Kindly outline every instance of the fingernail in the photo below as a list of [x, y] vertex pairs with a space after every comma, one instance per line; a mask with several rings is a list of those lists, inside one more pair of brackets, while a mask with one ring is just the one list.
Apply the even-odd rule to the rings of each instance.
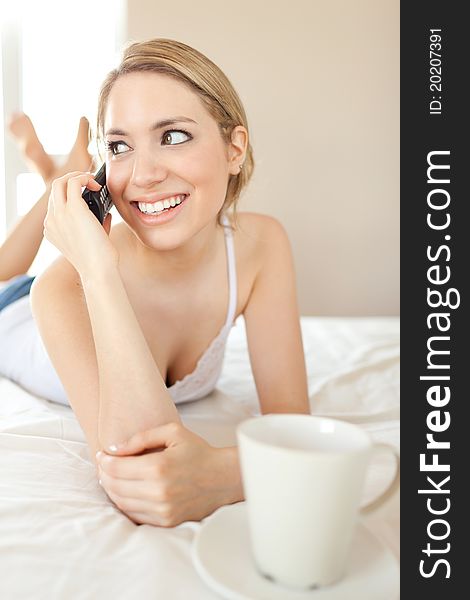
[[114, 452], [118, 451], [118, 449], [117, 445], [113, 445], [115, 444], [111, 445], [107, 448], [112, 452]]

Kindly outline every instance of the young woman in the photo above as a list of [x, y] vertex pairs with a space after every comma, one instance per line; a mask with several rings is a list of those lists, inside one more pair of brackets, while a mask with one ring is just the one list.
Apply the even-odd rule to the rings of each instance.
[[[52, 181], [43, 234], [63, 254], [35, 280], [31, 290], [32, 312], [52, 365], [44, 377], [57, 373], [64, 391], [62, 401], [70, 403], [84, 431], [93, 457], [100, 450], [96, 459], [101, 484], [115, 504], [135, 522], [171, 527], [186, 520], [199, 520], [223, 505], [243, 500], [237, 448], [215, 448], [183, 426], [177, 412], [178, 403], [200, 399], [215, 387], [222, 365], [225, 344], [230, 328], [240, 314], [245, 316], [249, 353], [262, 413], [309, 413], [309, 404], [291, 248], [285, 230], [276, 219], [260, 214], [243, 212], [235, 215], [238, 196], [249, 180], [254, 166], [245, 113], [237, 94], [222, 71], [201, 53], [177, 41], [159, 39], [128, 46], [119, 67], [110, 73], [101, 89], [98, 113], [98, 134], [106, 146], [107, 187], [123, 222], [111, 228], [111, 214], [102, 227], [81, 198], [82, 188], [101, 189], [91, 174], [75, 170]], [[14, 303], [29, 303], [27, 296]]]

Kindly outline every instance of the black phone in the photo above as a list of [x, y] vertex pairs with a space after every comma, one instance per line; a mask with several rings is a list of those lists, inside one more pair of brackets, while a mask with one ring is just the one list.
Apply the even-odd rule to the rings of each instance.
[[106, 185], [106, 166], [104, 163], [94, 176], [94, 179], [103, 187], [98, 191], [93, 191], [86, 188], [82, 194], [82, 196], [89, 208], [100, 222], [102, 225], [106, 216], [112, 207], [113, 203], [108, 189]]

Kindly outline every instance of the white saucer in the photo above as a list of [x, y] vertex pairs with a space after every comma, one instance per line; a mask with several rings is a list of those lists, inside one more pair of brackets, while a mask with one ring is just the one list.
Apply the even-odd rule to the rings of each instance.
[[253, 563], [250, 546], [246, 508], [246, 502], [241, 502], [236, 504], [222, 507], [206, 520], [196, 535], [192, 548], [192, 558], [198, 572], [207, 585], [228, 600], [347, 600], [351, 599], [372, 600], [396, 600], [399, 596], [399, 569], [397, 561], [389, 549], [361, 524], [357, 526], [350, 559], [345, 577], [338, 583], [328, 587], [305, 591], [299, 591], [274, 583], [259, 574]]

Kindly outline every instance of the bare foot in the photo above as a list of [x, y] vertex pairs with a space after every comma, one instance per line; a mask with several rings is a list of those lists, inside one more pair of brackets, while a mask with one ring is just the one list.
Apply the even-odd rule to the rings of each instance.
[[81, 117], [77, 134], [75, 141], [64, 164], [54, 170], [52, 177], [54, 179], [72, 171], [90, 171], [94, 168], [92, 155], [88, 151], [88, 147], [90, 139], [90, 128], [89, 123], [86, 117]]
[[54, 163], [50, 157], [45, 151], [37, 136], [35, 129], [29, 117], [25, 114], [21, 112], [16, 112], [11, 116], [8, 124], [8, 128], [10, 132], [15, 139], [23, 154], [25, 161], [30, 169], [39, 173], [45, 181], [50, 179], [55, 169]]

